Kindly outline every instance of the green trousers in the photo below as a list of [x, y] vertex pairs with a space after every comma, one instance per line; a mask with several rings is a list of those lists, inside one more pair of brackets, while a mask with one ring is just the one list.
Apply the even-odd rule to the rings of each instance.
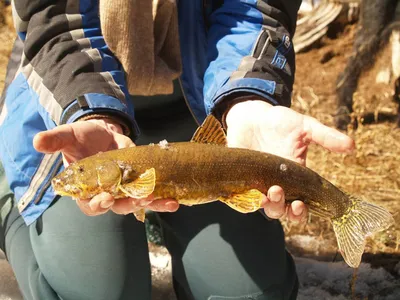
[[[151, 300], [151, 277], [145, 227], [131, 215], [124, 216], [111, 213], [89, 218], [79, 210], [74, 201], [67, 197], [60, 198], [33, 224], [27, 227], [14, 206], [14, 199], [8, 188], [3, 171], [0, 167], [0, 191], [1, 219], [0, 242], [14, 271], [23, 296], [28, 300]], [[283, 230], [279, 221], [270, 221], [259, 213], [241, 214], [219, 202], [191, 207], [181, 206], [177, 213], [157, 213], [163, 232], [164, 242], [172, 257], [174, 285], [178, 300], [237, 300], [243, 299], [263, 300], [296, 299], [298, 284], [294, 262], [285, 249]], [[159, 107], [156, 112], [165, 111], [166, 115], [154, 116], [145, 112], [147, 108], [138, 101], [137, 114], [142, 133], [139, 144], [155, 142], [165, 138], [169, 141], [188, 140], [197, 126], [186, 108], [175, 105], [173, 113]]]

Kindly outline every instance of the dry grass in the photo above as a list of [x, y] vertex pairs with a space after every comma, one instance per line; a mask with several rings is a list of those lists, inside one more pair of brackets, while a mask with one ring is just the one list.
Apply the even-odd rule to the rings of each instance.
[[[392, 253], [400, 253], [399, 245], [400, 241], [400, 170], [399, 166], [400, 156], [400, 130], [390, 123], [360, 126], [355, 130], [350, 128], [348, 134], [355, 139], [357, 147], [355, 153], [351, 155], [344, 155], [331, 153], [317, 146], [310, 146], [308, 158], [308, 166], [333, 183], [349, 193], [363, 197], [374, 203], [381, 205], [389, 209], [395, 217], [396, 225], [385, 232], [377, 234], [373, 239], [369, 239], [366, 252], [375, 253], [381, 252]], [[293, 99], [293, 108], [298, 111], [315, 117], [329, 126], [333, 126], [333, 116], [335, 109], [335, 83], [337, 75], [344, 67], [347, 58], [350, 54], [355, 26], [349, 26], [340, 38], [335, 40], [326, 39], [321, 47], [297, 56], [297, 68]], [[355, 97], [355, 110], [354, 117], [359, 118], [366, 111], [382, 111], [395, 113], [395, 106], [391, 100], [392, 86], [374, 83], [376, 74], [388, 61], [387, 50], [379, 60], [376, 67], [363, 76], [357, 93]], [[318, 245], [310, 250], [321, 254], [321, 250], [333, 253], [336, 249], [336, 241], [330, 223], [317, 217], [311, 216], [308, 223], [304, 226], [297, 226], [283, 221], [289, 244], [299, 235], [308, 235], [319, 241]], [[3, 87], [7, 61], [10, 54], [11, 46], [15, 36], [11, 21], [10, 8], [0, 7], [0, 27], [0, 92]], [[328, 51], [332, 51], [336, 55], [328, 62], [322, 65], [319, 61]]]
[[0, 3], [0, 94], [2, 90], [4, 85], [4, 80], [6, 73], [6, 68], [7, 64], [11, 51], [12, 44], [15, 38], [15, 32], [12, 21], [11, 14], [11, 6], [5, 7], [2, 0]]
[[[362, 125], [361, 118], [367, 112], [382, 112], [396, 114], [396, 105], [392, 101], [393, 85], [377, 84], [375, 79], [377, 72], [388, 65], [390, 58], [389, 49], [384, 49], [377, 61], [376, 65], [362, 76], [357, 92], [354, 97], [354, 109], [353, 118], [359, 120], [357, 129], [349, 128], [347, 133], [356, 141], [356, 151], [350, 155], [344, 155], [332, 153], [315, 145], [311, 146], [308, 156], [308, 166], [345, 191], [387, 208], [393, 214], [396, 221], [395, 225], [388, 230], [377, 234], [368, 240], [366, 252], [373, 253], [383, 252], [400, 254], [399, 244], [400, 237], [400, 130], [392, 123]], [[343, 69], [347, 58], [350, 54], [354, 31], [354, 27], [348, 27], [342, 37], [337, 40], [326, 40], [322, 47], [297, 56], [297, 76], [294, 90], [293, 109], [315, 117], [328, 126], [333, 126], [333, 117], [335, 110], [335, 84], [337, 76]], [[284, 222], [287, 239], [290, 243], [291, 237], [300, 234], [314, 236], [317, 240], [330, 241], [330, 249], [324, 249], [328, 252], [336, 251], [336, 242], [333, 231], [328, 221], [322, 220], [316, 217], [311, 217], [306, 225], [301, 227], [292, 225]], [[323, 65], [319, 61], [327, 51], [332, 51], [336, 54], [332, 60]]]

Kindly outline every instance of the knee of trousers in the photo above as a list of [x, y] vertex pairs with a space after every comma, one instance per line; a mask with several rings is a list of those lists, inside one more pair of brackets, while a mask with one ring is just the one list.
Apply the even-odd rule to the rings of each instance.
[[40, 271], [51, 288], [63, 299], [67, 300], [84, 299], [109, 300], [132, 299], [136, 295], [140, 295], [140, 299], [150, 299], [151, 280], [150, 275], [150, 267], [146, 237], [143, 225], [138, 223], [133, 217], [117, 215], [111, 212], [100, 216], [90, 217], [83, 214], [71, 199], [60, 199], [35, 222], [30, 228], [30, 237], [33, 253]]

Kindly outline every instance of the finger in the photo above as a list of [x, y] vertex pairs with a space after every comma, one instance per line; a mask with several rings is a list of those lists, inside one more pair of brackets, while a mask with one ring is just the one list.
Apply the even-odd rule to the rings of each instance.
[[118, 149], [123, 148], [134, 147], [135, 145], [132, 140], [128, 137], [124, 135], [120, 134], [115, 134], [114, 136], [117, 147]]
[[355, 149], [355, 144], [353, 139], [337, 130], [324, 125], [318, 121], [314, 118], [308, 116], [304, 116], [304, 129], [307, 134], [306, 138], [310, 141], [320, 145], [325, 148], [331, 151], [341, 153], [350, 153]]
[[99, 208], [95, 211], [92, 210], [89, 204], [91, 200], [87, 199], [76, 199], [76, 202], [78, 206], [83, 213], [88, 216], [94, 216], [103, 214], [107, 212], [109, 210], [107, 209], [103, 209]]
[[113, 197], [111, 194], [107, 193], [102, 193], [98, 195], [97, 195], [94, 197], [89, 201], [89, 205], [90, 209], [94, 212], [101, 210], [101, 211], [105, 209], [108, 210], [114, 203], [115, 202]]
[[148, 208], [148, 209], [159, 212], [174, 212], [179, 209], [179, 204], [176, 200], [172, 199], [160, 199], [154, 201], [146, 207]]
[[292, 222], [296, 223], [300, 223], [304, 222], [307, 218], [308, 213], [308, 209], [306, 205], [301, 201], [296, 200], [292, 202], [288, 209], [288, 213], [287, 215], [289, 220]]
[[62, 125], [53, 129], [41, 132], [35, 135], [33, 141], [33, 145], [35, 149], [39, 152], [46, 153], [53, 153], [58, 151], [62, 151], [67, 145], [72, 145], [75, 143], [76, 139], [71, 126], [67, 125]]
[[145, 207], [140, 204], [140, 200], [131, 198], [124, 198], [120, 199], [117, 199], [111, 208], [111, 210], [115, 213], [125, 215], [139, 210], [144, 208]]
[[268, 191], [267, 195], [267, 199], [265, 204], [263, 207], [266, 215], [271, 218], [274, 219], [278, 219], [284, 215], [286, 211], [285, 202], [285, 197], [284, 192], [282, 188], [278, 186], [272, 186]]

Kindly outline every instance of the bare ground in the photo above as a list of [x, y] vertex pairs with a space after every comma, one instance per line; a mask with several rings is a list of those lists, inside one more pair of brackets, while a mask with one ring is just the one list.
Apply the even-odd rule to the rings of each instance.
[[[395, 124], [387, 122], [362, 125], [362, 117], [368, 112], [374, 114], [380, 112], [395, 115], [397, 107], [392, 100], [393, 84], [375, 83], [378, 72], [388, 67], [390, 60], [390, 52], [388, 48], [382, 50], [374, 67], [365, 73], [360, 80], [359, 88], [354, 96], [354, 118], [359, 120], [357, 130], [349, 126], [348, 133], [356, 142], [356, 151], [350, 155], [333, 154], [313, 144], [309, 150], [307, 166], [347, 192], [387, 208], [395, 216], [396, 224], [388, 230], [369, 239], [366, 252], [372, 254], [384, 253], [399, 256], [400, 230], [400, 216], [399, 212], [400, 202], [400, 129], [396, 128]], [[355, 30], [355, 26], [347, 26], [342, 34], [336, 39], [325, 38], [319, 47], [308, 52], [297, 55], [297, 68], [293, 99], [293, 109], [315, 117], [328, 126], [332, 126], [336, 100], [335, 91], [336, 79], [339, 73], [344, 69], [346, 60], [351, 53], [353, 37]], [[291, 225], [285, 222], [287, 240], [290, 246], [299, 234], [312, 236], [325, 243], [324, 250], [317, 244], [313, 250], [312, 246], [302, 254], [328, 252], [333, 256], [337, 249], [334, 234], [329, 222], [312, 216], [306, 225], [301, 227]], [[334, 54], [333, 58], [324, 64], [320, 62], [328, 54]]]
[[6, 69], [7, 63], [11, 50], [11, 46], [13, 41], [15, 37], [14, 28], [12, 23], [11, 12], [11, 6], [5, 8], [2, 0], [0, 3], [0, 92], [2, 91], [4, 83], [4, 79], [6, 74]]
[[[396, 128], [394, 123], [380, 123], [364, 125], [360, 121], [357, 129], [349, 128], [348, 133], [356, 141], [356, 151], [350, 155], [334, 154], [312, 144], [308, 156], [308, 166], [347, 192], [364, 198], [389, 209], [396, 219], [395, 225], [386, 231], [369, 238], [364, 260], [370, 262], [373, 267], [383, 267], [389, 270], [399, 261], [400, 253], [400, 170], [399, 166], [400, 154], [400, 130]], [[319, 47], [297, 55], [297, 67], [293, 98], [293, 109], [315, 117], [327, 125], [332, 126], [335, 109], [335, 85], [338, 74], [342, 71], [351, 52], [355, 26], [347, 26], [344, 31], [335, 39], [324, 38]], [[340, 260], [340, 255], [336, 255], [337, 247], [332, 228], [328, 222], [312, 215], [304, 226], [295, 225], [282, 220], [285, 230], [288, 247], [295, 256], [312, 257], [319, 260]], [[396, 113], [396, 107], [392, 100], [392, 85], [376, 83], [376, 74], [388, 65], [390, 58], [389, 50], [385, 49], [374, 67], [362, 77], [355, 99], [353, 118], [360, 119], [365, 112], [382, 112], [392, 114]], [[12, 42], [15, 36], [10, 15], [10, 9], [2, 7], [0, 2], [0, 92], [3, 87], [7, 61], [9, 56]], [[165, 276], [166, 281], [159, 283], [160, 299], [168, 299], [172, 296], [170, 290], [164, 288], [171, 283], [167, 272], [154, 269], [153, 276], [161, 278]], [[333, 57], [325, 63], [320, 62], [328, 57]], [[157, 256], [157, 249], [153, 252]]]

